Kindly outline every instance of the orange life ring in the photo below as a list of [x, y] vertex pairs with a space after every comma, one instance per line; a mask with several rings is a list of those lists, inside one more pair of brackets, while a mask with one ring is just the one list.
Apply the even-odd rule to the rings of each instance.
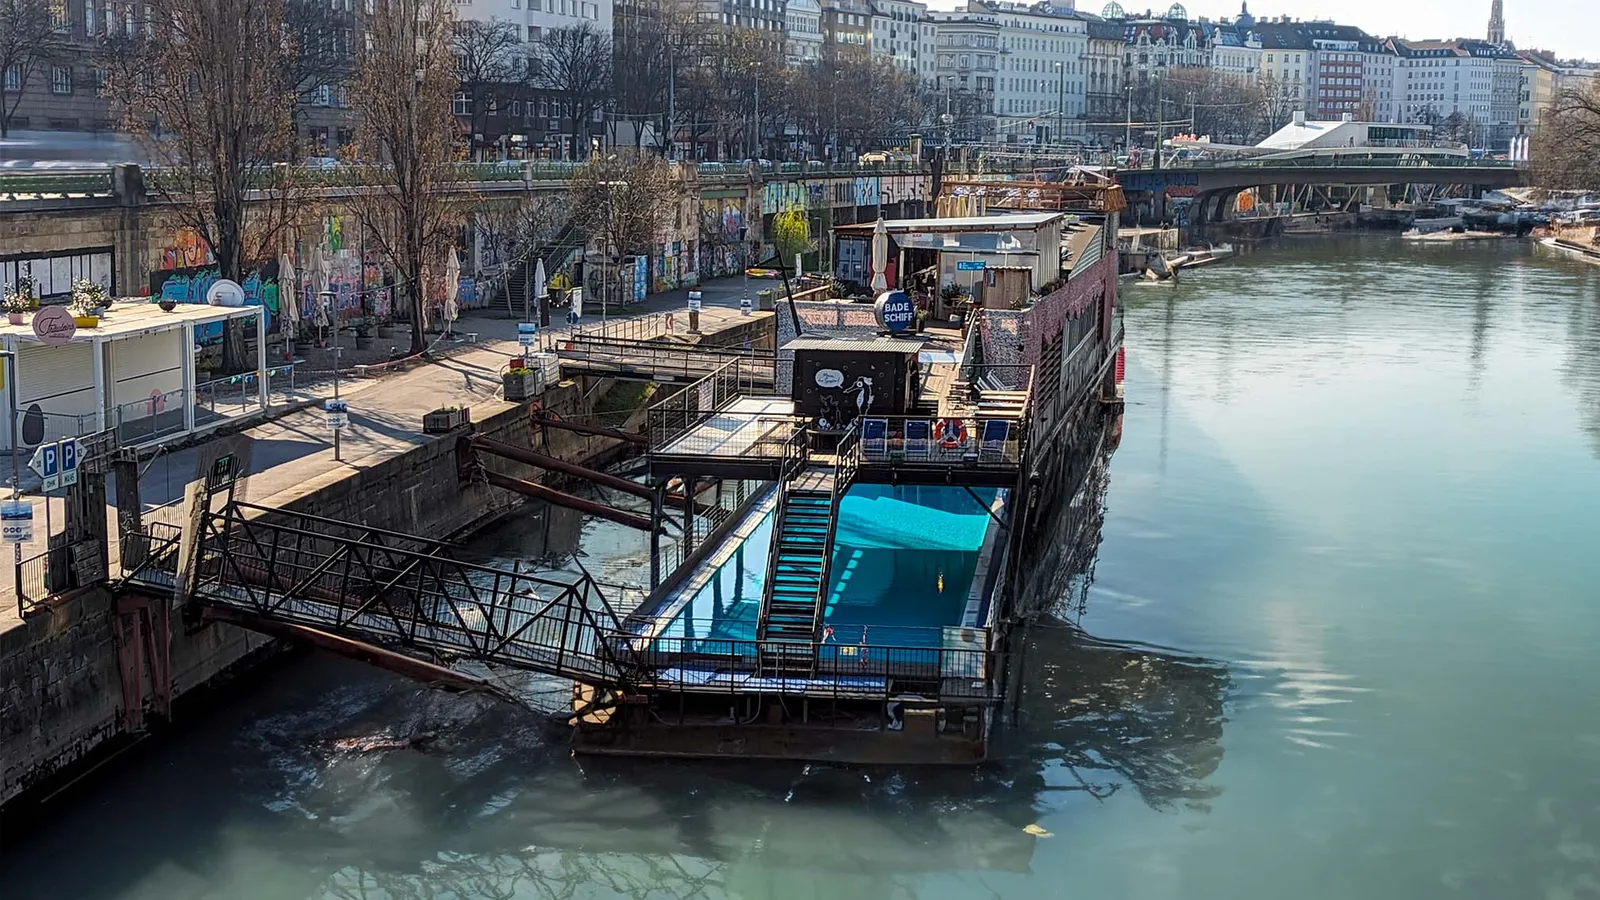
[[946, 449], [954, 449], [965, 446], [968, 441], [968, 432], [963, 420], [955, 418], [943, 418], [936, 423], [937, 433], [937, 439], [940, 446]]

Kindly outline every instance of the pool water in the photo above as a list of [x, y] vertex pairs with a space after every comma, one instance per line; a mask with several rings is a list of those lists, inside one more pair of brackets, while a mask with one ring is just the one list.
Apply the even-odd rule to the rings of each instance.
[[[998, 490], [940, 486], [856, 485], [842, 499], [831, 567], [831, 589], [824, 617], [838, 643], [909, 647], [939, 647], [941, 627], [961, 624], [984, 540], [993, 520], [989, 513]], [[676, 614], [660, 635], [669, 638], [753, 640], [756, 634], [775, 512], [770, 512], [718, 568], [714, 575]]]

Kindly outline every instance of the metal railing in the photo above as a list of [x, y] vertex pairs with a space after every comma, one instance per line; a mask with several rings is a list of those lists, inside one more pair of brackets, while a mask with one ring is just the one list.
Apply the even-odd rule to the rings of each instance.
[[[887, 701], [910, 695], [928, 701], [984, 702], [996, 694], [1001, 652], [991, 649], [986, 628], [869, 626], [827, 623], [816, 649], [816, 668], [810, 675], [764, 676], [760, 674], [761, 641], [753, 636], [754, 623], [748, 620], [675, 620], [669, 636], [642, 637], [632, 631], [615, 634], [610, 641], [631, 648], [639, 666], [637, 684], [652, 691], [689, 694], [803, 694], [813, 699], [866, 700]], [[951, 647], [945, 637], [953, 632], [964, 638]]]
[[[742, 396], [771, 388], [772, 361], [739, 357], [727, 361], [706, 376], [647, 408], [646, 415], [647, 432], [652, 450], [657, 452], [706, 421]], [[786, 430], [777, 440], [786, 440], [790, 432]], [[772, 417], [775, 423], [786, 417]], [[681, 452], [695, 452], [686, 448]]]
[[[966, 383], [970, 388], [989, 391], [1007, 391], [1016, 392], [1029, 390], [1032, 382], [1033, 366], [1025, 364], [1008, 364], [973, 362], [964, 362], [960, 365], [958, 381]], [[970, 333], [977, 333], [980, 329], [972, 328]]]
[[15, 563], [14, 580], [19, 615], [25, 617], [48, 602], [50, 598], [75, 589], [101, 583], [106, 579], [107, 569], [101, 541], [90, 539], [47, 549]]
[[40, 197], [108, 197], [113, 195], [114, 188], [111, 171], [75, 172], [46, 171], [33, 172], [0, 172], [0, 200], [22, 200]]
[[196, 600], [274, 620], [306, 625], [373, 642], [454, 654], [554, 675], [607, 684], [627, 683], [630, 667], [600, 635], [620, 628], [620, 620], [595, 581], [579, 563], [577, 576], [512, 571], [454, 560], [439, 541], [235, 501], [206, 517], [200, 538]]
[[162, 587], [170, 587], [176, 578], [179, 548], [182, 530], [181, 526], [174, 523], [147, 520], [143, 523], [140, 531], [121, 535], [119, 541], [119, 562], [124, 580]]
[[860, 457], [863, 464], [919, 466], [949, 466], [982, 469], [1016, 469], [1023, 459], [1026, 431], [1022, 422], [1004, 418], [948, 417], [864, 417], [857, 421], [861, 428]]
[[747, 362], [745, 376], [751, 387], [772, 388], [775, 363], [770, 353], [734, 348], [701, 347], [651, 340], [642, 341], [602, 337], [577, 336], [557, 342], [556, 351], [564, 368], [587, 374], [612, 374], [658, 381], [695, 381], [712, 375], [733, 359]]
[[[771, 531], [766, 573], [758, 617], [759, 627], [764, 630], [770, 618], [774, 596], [773, 587], [778, 584], [780, 550], [789, 504], [789, 484], [805, 470], [809, 461], [811, 434], [809, 427], [802, 424], [783, 445], [778, 472], [778, 485], [776, 503], [772, 516], [773, 525]], [[818, 591], [827, 589], [825, 582]]]
[[111, 421], [121, 443], [125, 445], [133, 445], [183, 433], [186, 429], [186, 392], [181, 389], [156, 393], [147, 398], [117, 405], [112, 410]]

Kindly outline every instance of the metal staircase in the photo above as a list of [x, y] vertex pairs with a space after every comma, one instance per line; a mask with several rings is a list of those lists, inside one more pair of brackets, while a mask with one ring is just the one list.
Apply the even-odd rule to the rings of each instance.
[[508, 307], [516, 316], [523, 308], [530, 278], [529, 271], [536, 266], [538, 260], [544, 260], [547, 274], [552, 275], [565, 266], [572, 254], [583, 246], [586, 241], [573, 222], [569, 221], [555, 237], [532, 253], [522, 257], [520, 261], [508, 270], [505, 288]]
[[761, 672], [773, 675], [809, 675], [814, 671], [831, 583], [831, 564], [840, 502], [853, 481], [858, 464], [858, 435], [853, 428], [840, 442], [833, 461], [813, 457], [803, 449], [796, 460], [786, 460], [772, 536], [757, 635]]

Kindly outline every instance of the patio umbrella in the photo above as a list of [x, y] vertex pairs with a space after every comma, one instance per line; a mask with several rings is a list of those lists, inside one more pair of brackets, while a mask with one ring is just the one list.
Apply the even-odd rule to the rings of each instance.
[[321, 296], [322, 292], [327, 288], [330, 269], [325, 265], [321, 246], [313, 246], [308, 263], [308, 273], [313, 296], [313, 324], [319, 329], [326, 328], [330, 325], [328, 313]]
[[875, 292], [880, 292], [888, 289], [886, 274], [889, 250], [888, 234], [885, 221], [880, 216], [873, 231], [871, 249], [872, 256], [871, 261], [872, 272], [871, 289]]
[[534, 277], [534, 298], [541, 299], [547, 296], [548, 292], [547, 281], [547, 277], [543, 258], [537, 259]]
[[282, 318], [282, 329], [284, 336], [292, 340], [297, 336], [297, 327], [299, 319], [299, 299], [295, 273], [289, 253], [285, 252], [280, 255], [278, 276], [279, 292], [279, 313]]
[[446, 325], [446, 333], [450, 332], [452, 323], [458, 318], [459, 308], [458, 298], [461, 268], [458, 253], [453, 246], [449, 251], [445, 269], [445, 299], [443, 315]]

